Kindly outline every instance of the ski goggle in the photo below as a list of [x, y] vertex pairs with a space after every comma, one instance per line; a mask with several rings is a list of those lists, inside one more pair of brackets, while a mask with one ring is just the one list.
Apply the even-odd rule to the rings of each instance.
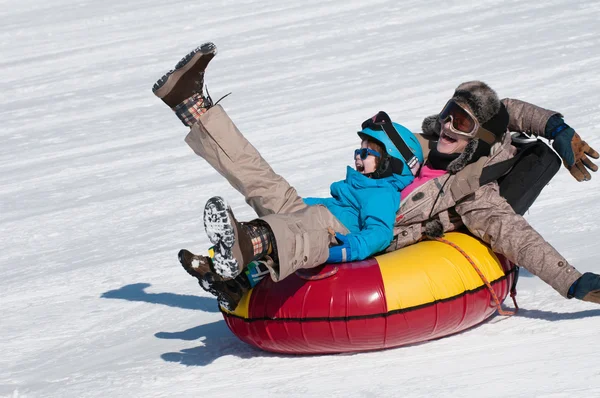
[[364, 160], [370, 155], [380, 158], [381, 156], [382, 155], [378, 152], [369, 148], [358, 148], [360, 149], [355, 149], [354, 154], [354, 158], [356, 158], [356, 156], [360, 156], [360, 160]]
[[454, 100], [450, 99], [439, 114], [439, 121], [443, 124], [450, 120], [450, 130], [454, 133], [469, 138], [479, 138], [491, 145], [495, 142], [496, 138], [494, 134], [482, 126], [470, 110], [462, 106]]

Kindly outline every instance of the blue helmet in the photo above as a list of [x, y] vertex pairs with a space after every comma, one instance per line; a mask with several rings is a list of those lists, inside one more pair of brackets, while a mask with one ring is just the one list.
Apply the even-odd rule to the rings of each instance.
[[373, 177], [378, 178], [387, 177], [393, 174], [407, 175], [417, 162], [422, 165], [424, 159], [423, 152], [420, 144], [417, 138], [410, 130], [403, 126], [392, 121], [386, 113], [381, 111], [373, 117], [362, 123], [362, 130], [357, 133], [362, 138], [369, 138], [379, 142], [384, 146], [386, 152], [383, 156]]

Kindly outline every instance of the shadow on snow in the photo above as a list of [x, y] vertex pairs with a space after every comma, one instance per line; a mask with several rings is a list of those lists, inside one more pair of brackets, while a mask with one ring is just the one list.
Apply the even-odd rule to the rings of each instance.
[[281, 357], [285, 355], [266, 352], [242, 342], [235, 336], [231, 332], [226, 325], [224, 320], [198, 326], [179, 332], [160, 332], [154, 335], [162, 339], [177, 339], [189, 341], [202, 339], [203, 346], [183, 349], [178, 352], [170, 352], [162, 354], [161, 357], [165, 361], [178, 363], [188, 366], [205, 366], [210, 364], [215, 360], [223, 356], [232, 355], [244, 359], [256, 357]]
[[520, 308], [515, 316], [520, 317], [533, 319], [537, 319], [549, 321], [557, 321], [568, 320], [581, 319], [591, 317], [595, 317], [600, 316], [600, 309], [588, 310], [581, 311], [575, 312], [567, 312], [563, 313], [533, 309], [526, 309]]
[[118, 289], [107, 291], [101, 295], [102, 298], [113, 299], [120, 299], [124, 300], [150, 303], [185, 309], [200, 310], [207, 312], [219, 312], [216, 300], [212, 298], [189, 295], [183, 295], [171, 293], [148, 293], [144, 290], [152, 285], [148, 283], [137, 283], [124, 286]]
[[[259, 356], [282, 356], [280, 355], [267, 353], [244, 343], [231, 333], [223, 320], [202, 325], [178, 332], [158, 332], [154, 336], [161, 339], [176, 339], [188, 341], [200, 340], [204, 345], [196, 347], [183, 349], [177, 352], [162, 353], [161, 358], [166, 361], [180, 363], [187, 366], [206, 366], [221, 356], [232, 355], [242, 358], [249, 358]], [[172, 307], [210, 312], [219, 312], [216, 299], [212, 298], [170, 293], [149, 293], [144, 290], [152, 285], [148, 283], [135, 283], [113, 290], [108, 291], [102, 294], [100, 298], [115, 299], [164, 305]]]

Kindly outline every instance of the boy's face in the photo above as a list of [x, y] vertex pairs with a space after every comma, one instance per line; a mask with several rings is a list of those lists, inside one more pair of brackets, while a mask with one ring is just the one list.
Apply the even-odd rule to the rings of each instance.
[[[376, 157], [372, 155], [368, 155], [365, 159], [361, 159], [360, 155], [355, 155], [355, 167], [357, 171], [363, 174], [367, 174], [372, 173], [376, 170]], [[364, 140], [361, 143], [361, 148], [368, 148], [368, 141]]]

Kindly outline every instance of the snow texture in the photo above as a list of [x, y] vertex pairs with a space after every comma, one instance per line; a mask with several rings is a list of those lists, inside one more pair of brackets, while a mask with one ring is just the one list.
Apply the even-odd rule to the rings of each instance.
[[[180, 247], [203, 253], [210, 244], [201, 225], [205, 200], [217, 194], [226, 198], [241, 221], [254, 215], [241, 196], [182, 142], [187, 128], [151, 93], [151, 86], [183, 56], [205, 41], [214, 41], [220, 50], [205, 75], [213, 99], [233, 91], [222, 103], [242, 131], [273, 166], [305, 196], [327, 195], [330, 183], [343, 178], [358, 142], [356, 132], [362, 121], [381, 110], [416, 132], [424, 117], [438, 112], [460, 82], [477, 79], [488, 82], [502, 97], [518, 98], [558, 111], [594, 147], [599, 149], [600, 101], [600, 3], [592, 0], [491, 1], [371, 0], [169, 1], [7, 0], [0, 11], [0, 292], [0, 396], [13, 397], [393, 397], [600, 397], [600, 306], [564, 299], [537, 278], [525, 273], [519, 284], [520, 314], [507, 320], [501, 317], [461, 334], [414, 346], [362, 354], [297, 357], [266, 353], [240, 342], [226, 327], [215, 302], [177, 263]], [[579, 184], [563, 168], [526, 215], [533, 226], [580, 270], [600, 272], [596, 250], [600, 224], [600, 175]]]

